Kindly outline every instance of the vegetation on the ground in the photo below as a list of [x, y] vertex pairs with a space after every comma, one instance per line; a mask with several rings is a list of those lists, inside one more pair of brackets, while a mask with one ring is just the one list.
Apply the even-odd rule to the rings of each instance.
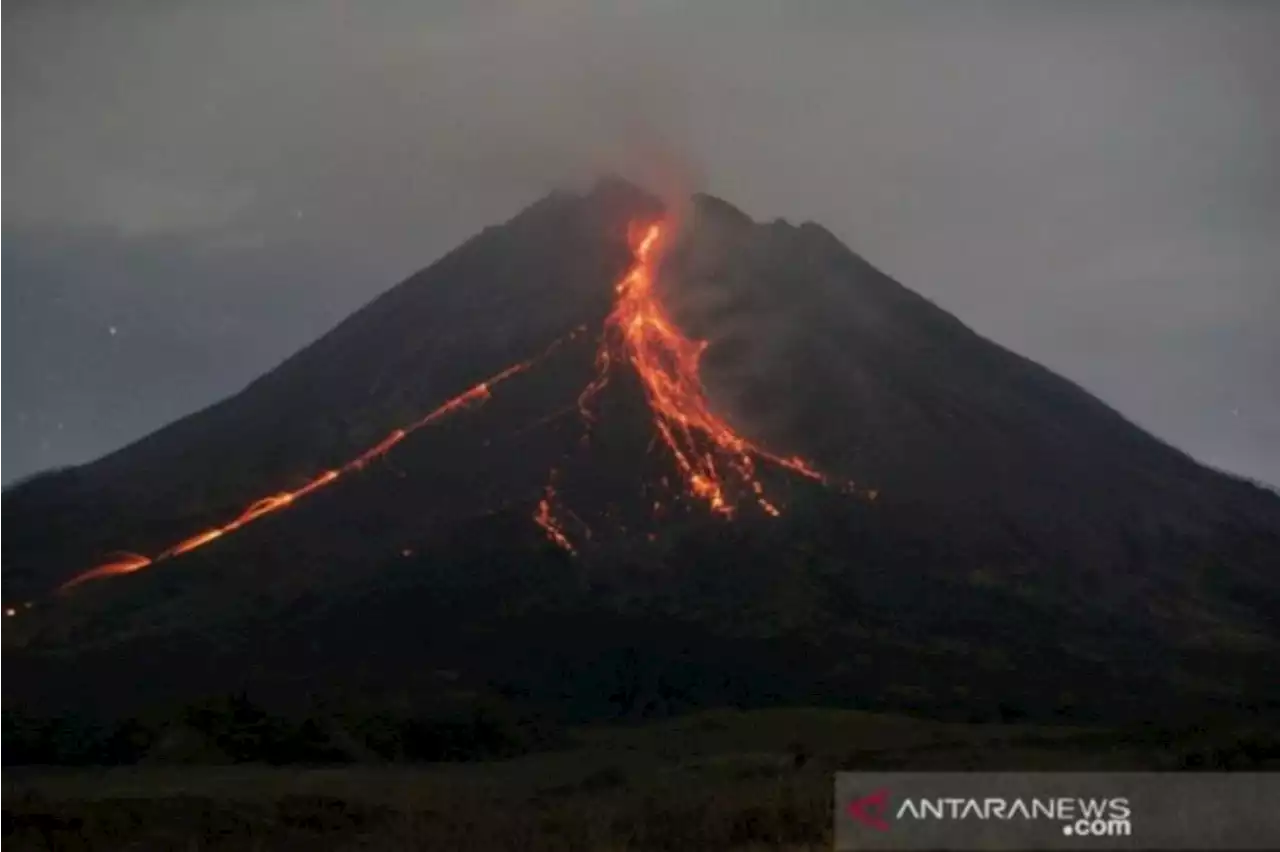
[[1067, 770], [1202, 769], [1263, 769], [1280, 765], [1280, 740], [1272, 731], [1214, 727], [1107, 729], [999, 724], [956, 724], [850, 711], [815, 709], [705, 712], [655, 723], [537, 731], [528, 720], [478, 713], [469, 721], [329, 718], [293, 721], [271, 715], [240, 696], [190, 709], [183, 720], [157, 732], [142, 724], [90, 731], [66, 723], [22, 745], [39, 727], [6, 727], [5, 758], [9, 763], [33, 742], [59, 746], [64, 757], [132, 756], [135, 766], [58, 768], [9, 765], [4, 778], [4, 840], [14, 848], [47, 849], [688, 849], [830, 848], [831, 775], [838, 770], [1011, 769]]

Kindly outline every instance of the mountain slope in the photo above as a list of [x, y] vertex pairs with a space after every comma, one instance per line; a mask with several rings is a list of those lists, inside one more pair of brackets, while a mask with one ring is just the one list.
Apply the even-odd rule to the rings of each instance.
[[[628, 262], [626, 222], [657, 204], [626, 184], [606, 183], [585, 201], [560, 194], [549, 196], [499, 228], [490, 228], [379, 298], [240, 393], [91, 464], [29, 483], [5, 495], [6, 521], [12, 517], [12, 554], [26, 553], [29, 541], [38, 558], [30, 562], [15, 554], [6, 569], [6, 583], [15, 583], [14, 597], [35, 595], [84, 567], [84, 561], [122, 547], [148, 549], [220, 515], [233, 514], [265, 490], [296, 485], [373, 444], [391, 430], [509, 364], [541, 352], [551, 341], [608, 310], [609, 288], [599, 283], [619, 277]], [[129, 535], [145, 519], [140, 538]], [[74, 513], [58, 510], [74, 503]]]
[[[44, 706], [90, 701], [115, 709], [245, 687], [283, 701], [335, 695], [427, 705], [491, 690], [580, 718], [669, 712], [722, 703], [828, 702], [980, 715], [1001, 704], [1032, 715], [1135, 716], [1274, 702], [1279, 614], [1280, 498], [1205, 467], [1148, 435], [1078, 387], [974, 334], [958, 320], [884, 276], [816, 224], [756, 223], [721, 200], [696, 196], [685, 220], [666, 219], [661, 250], [638, 280], [637, 226], [663, 217], [662, 206], [634, 186], [607, 180], [585, 196], [552, 195], [398, 286], [240, 393], [97, 462], [5, 492], [5, 598], [39, 602], [6, 625], [6, 658], [18, 701]], [[233, 518], [258, 497], [301, 486], [327, 469], [343, 470], [340, 480], [191, 552], [48, 599], [47, 592], [121, 546], [154, 556], [184, 537]], [[476, 383], [531, 358], [535, 362], [453, 414], [397, 438], [387, 453], [350, 469], [341, 465]], [[686, 340], [694, 376], [706, 385], [706, 410], [677, 362]], [[623, 312], [629, 280], [640, 303]]]

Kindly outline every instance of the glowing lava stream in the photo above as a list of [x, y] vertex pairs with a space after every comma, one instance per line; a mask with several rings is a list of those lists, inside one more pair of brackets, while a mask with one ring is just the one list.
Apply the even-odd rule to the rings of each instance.
[[331, 484], [344, 475], [360, 470], [370, 462], [384, 455], [413, 432], [432, 424], [454, 412], [487, 401], [495, 385], [528, 369], [548, 355], [564, 342], [577, 336], [583, 329], [578, 329], [552, 343], [542, 355], [511, 366], [452, 398], [411, 424], [394, 430], [376, 444], [339, 467], [325, 471], [294, 491], [284, 491], [264, 497], [251, 504], [235, 518], [226, 524], [208, 529], [174, 544], [154, 557], [128, 552], [116, 552], [108, 562], [75, 576], [57, 588], [60, 593], [92, 580], [133, 573], [165, 560], [187, 553], [239, 529], [266, 515], [283, 509], [312, 493]]
[[[615, 305], [605, 321], [596, 355], [597, 376], [581, 391], [576, 404], [588, 425], [594, 419], [590, 403], [608, 384], [614, 366], [629, 362], [640, 378], [658, 437], [671, 455], [688, 494], [705, 502], [714, 513], [732, 518], [738, 497], [747, 493], [768, 514], [778, 516], [781, 510], [767, 498], [756, 471], [760, 462], [768, 462], [815, 481], [830, 485], [828, 479], [798, 456], [777, 456], [742, 437], [723, 419], [710, 410], [699, 375], [700, 359], [709, 343], [685, 337], [667, 315], [654, 289], [657, 255], [666, 226], [659, 221], [637, 230], [632, 264], [615, 288]], [[553, 342], [542, 355], [509, 367], [452, 398], [413, 423], [393, 431], [375, 445], [339, 467], [321, 473], [299, 488], [259, 498], [228, 523], [194, 534], [152, 557], [130, 552], [116, 552], [109, 561], [68, 580], [58, 588], [59, 593], [95, 579], [132, 573], [204, 546], [263, 517], [287, 507], [386, 454], [409, 435], [458, 410], [487, 401], [495, 385], [528, 369], [584, 330], [580, 328]], [[555, 511], [556, 489], [549, 483], [532, 516], [550, 540], [571, 553], [576, 551]], [[570, 512], [578, 526], [586, 525]]]
[[549, 484], [538, 504], [534, 516], [534, 520], [545, 532], [549, 539], [570, 553], [576, 553], [576, 550], [564, 532], [554, 514], [552, 504], [555, 498], [554, 488]]
[[[671, 455], [689, 494], [706, 502], [713, 512], [731, 518], [735, 511], [734, 490], [746, 489], [764, 512], [777, 517], [781, 510], [767, 498], [756, 472], [758, 461], [767, 461], [807, 478], [826, 483], [826, 477], [800, 458], [777, 456], [743, 438], [723, 419], [711, 411], [699, 376], [700, 360], [709, 342], [685, 337], [667, 315], [655, 291], [657, 256], [667, 227], [662, 222], [645, 225], [635, 243], [633, 263], [615, 287], [616, 304], [606, 319], [596, 358], [597, 375], [580, 394], [578, 406], [588, 424], [594, 419], [589, 406], [593, 398], [607, 386], [614, 364], [628, 362], [636, 371], [643, 386], [657, 434]], [[562, 524], [555, 519], [552, 507], [555, 491], [549, 486], [533, 517], [552, 541], [573, 553]]]

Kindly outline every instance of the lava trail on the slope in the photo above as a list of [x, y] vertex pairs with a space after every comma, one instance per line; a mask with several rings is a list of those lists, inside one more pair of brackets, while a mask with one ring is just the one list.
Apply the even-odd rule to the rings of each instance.
[[[579, 395], [578, 407], [589, 430], [595, 418], [591, 402], [608, 385], [615, 366], [629, 363], [640, 379], [658, 438], [672, 457], [687, 494], [706, 503], [712, 512], [729, 518], [735, 514], [740, 497], [748, 497], [766, 513], [778, 517], [781, 509], [767, 497], [757, 471], [761, 461], [770, 463], [802, 476], [828, 485], [828, 478], [798, 456], [779, 456], [747, 440], [710, 409], [700, 377], [700, 359], [709, 343], [684, 336], [667, 314], [655, 290], [659, 254], [670, 226], [666, 221], [632, 225], [633, 262], [615, 287], [615, 305], [605, 321], [596, 355], [597, 375]], [[556, 490], [549, 483], [533, 517], [551, 540], [572, 553], [574, 549], [555, 513]]]
[[579, 328], [553, 342], [541, 355], [512, 365], [453, 397], [412, 423], [394, 430], [373, 446], [341, 465], [323, 472], [293, 491], [284, 491], [259, 498], [232, 520], [222, 525], [210, 528], [182, 540], [152, 557], [130, 552], [118, 552], [108, 561], [73, 577], [59, 586], [57, 591], [63, 592], [95, 579], [133, 573], [160, 562], [194, 550], [246, 526], [260, 518], [294, 504], [299, 500], [335, 482], [346, 475], [360, 470], [374, 460], [384, 455], [415, 431], [424, 428], [457, 411], [483, 403], [490, 398], [494, 386], [527, 370], [549, 355], [562, 344], [574, 338], [585, 329]]
[[[614, 307], [605, 319], [595, 357], [596, 375], [578, 395], [577, 408], [589, 430], [595, 418], [591, 403], [608, 386], [614, 370], [629, 364], [640, 379], [657, 438], [670, 454], [687, 495], [706, 504], [713, 513], [732, 518], [745, 498], [773, 517], [780, 514], [780, 507], [767, 497], [757, 469], [765, 462], [822, 484], [833, 483], [799, 456], [779, 456], [747, 440], [710, 409], [700, 378], [700, 358], [709, 343], [686, 337], [668, 316], [655, 290], [658, 255], [670, 226], [664, 222], [632, 223], [633, 260], [616, 287]], [[230, 522], [198, 532], [151, 557], [122, 550], [109, 560], [68, 580], [57, 588], [60, 593], [92, 580], [132, 573], [194, 550], [282, 509], [358, 470], [385, 454], [412, 434], [451, 413], [487, 401], [495, 385], [527, 370], [586, 329], [579, 328], [553, 342], [541, 355], [511, 366], [455, 396], [417, 420], [393, 431], [367, 450], [338, 467], [325, 470], [297, 489], [258, 498]], [[566, 514], [588, 539], [592, 530], [567, 507], [559, 506], [554, 470], [532, 517], [552, 542], [572, 553], [577, 552], [558, 514]], [[874, 490], [865, 493], [874, 500]]]

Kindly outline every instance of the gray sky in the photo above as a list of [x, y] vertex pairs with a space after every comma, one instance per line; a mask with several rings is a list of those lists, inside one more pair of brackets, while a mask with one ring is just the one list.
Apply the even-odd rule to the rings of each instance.
[[605, 168], [718, 193], [758, 218], [816, 219], [894, 277], [949, 309], [982, 333], [1076, 380], [1152, 431], [1213, 465], [1280, 484], [1280, 130], [1280, 4], [1149, 2], [698, 3], [652, 1], [631, 9], [578, 2], [359, 3], [355, 2], [73, 2], [4, 4], [3, 480], [97, 456], [239, 388], [402, 277], [559, 184]]

